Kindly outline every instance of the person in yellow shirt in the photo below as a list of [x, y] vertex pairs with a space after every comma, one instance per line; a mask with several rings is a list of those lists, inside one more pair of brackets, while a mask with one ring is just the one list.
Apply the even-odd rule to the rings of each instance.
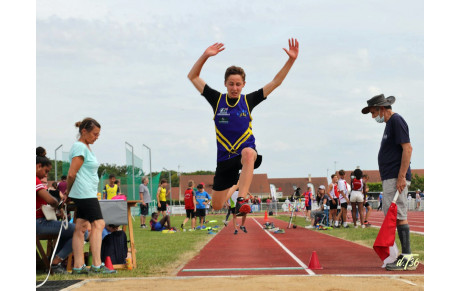
[[120, 194], [120, 189], [116, 183], [115, 185], [115, 182], [116, 178], [114, 174], [110, 174], [109, 177], [109, 184], [106, 184], [103, 190], [103, 199], [111, 200], [113, 197], [119, 194]]
[[157, 207], [159, 212], [161, 212], [163, 217], [166, 215], [166, 197], [170, 195], [170, 191], [166, 189], [167, 183], [166, 179], [161, 179], [159, 189], [158, 187], [157, 193], [157, 197], [158, 205]]

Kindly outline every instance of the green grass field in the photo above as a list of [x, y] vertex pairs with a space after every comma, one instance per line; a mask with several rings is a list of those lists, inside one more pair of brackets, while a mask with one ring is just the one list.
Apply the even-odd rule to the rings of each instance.
[[[109, 275], [72, 275], [58, 274], [51, 276], [49, 280], [66, 280], [90, 277], [111, 277], [109, 278], [122, 277], [159, 276], [170, 275], [184, 264], [195, 256], [199, 251], [214, 235], [210, 235], [207, 231], [197, 230], [192, 232], [188, 231], [184, 232], [180, 231], [180, 226], [186, 216], [171, 216], [171, 224], [179, 230], [175, 233], [163, 233], [154, 231], [150, 231], [149, 227], [145, 229], [140, 229], [140, 217], [135, 217], [135, 221], [133, 221], [134, 239], [136, 250], [137, 268], [130, 270], [118, 270], [117, 274]], [[207, 223], [208, 226], [220, 225], [219, 229], [223, 227], [222, 220], [222, 216], [207, 216], [207, 220], [217, 219], [218, 223]], [[38, 281], [46, 279], [46, 274], [41, 270], [37, 270], [36, 280]], [[191, 225], [189, 220], [186, 225], [186, 229], [189, 229]], [[85, 251], [89, 250], [88, 242], [85, 246]], [[127, 237], [129, 238], [127, 229]], [[44, 240], [41, 245], [44, 245]]]
[[[200, 250], [214, 235], [210, 235], [207, 231], [198, 230], [193, 232], [183, 232], [179, 230], [175, 233], [165, 233], [150, 231], [150, 228], [142, 229], [139, 226], [139, 217], [135, 217], [133, 231], [134, 229], [135, 244], [137, 252], [137, 268], [132, 270], [118, 270], [117, 274], [109, 275], [62, 275], [58, 274], [50, 277], [50, 280], [63, 280], [104, 277], [116, 278], [117, 277], [138, 277], [161, 276], [170, 276], [175, 274], [180, 268], [197, 254]], [[355, 229], [352, 227], [347, 229], [340, 228], [321, 231], [322, 233], [358, 243], [371, 248], [378, 233], [378, 228]], [[424, 236], [415, 234], [411, 234], [411, 245], [413, 253], [420, 254], [419, 260], [423, 263], [424, 257]], [[219, 225], [218, 231], [223, 227], [222, 221], [225, 217], [222, 215], [209, 215], [206, 220], [217, 220], [217, 223], [208, 223], [208, 226]], [[171, 216], [171, 224], [179, 229], [185, 216]], [[36, 280], [39, 281], [46, 279], [46, 275], [42, 270], [37, 270]], [[298, 217], [295, 224], [303, 228], [306, 224], [304, 217]], [[285, 215], [281, 215], [276, 218], [289, 222], [289, 216]], [[89, 244], [85, 244], [85, 251], [89, 250]], [[399, 238], [395, 237], [400, 250]], [[185, 227], [190, 229], [190, 220]]]

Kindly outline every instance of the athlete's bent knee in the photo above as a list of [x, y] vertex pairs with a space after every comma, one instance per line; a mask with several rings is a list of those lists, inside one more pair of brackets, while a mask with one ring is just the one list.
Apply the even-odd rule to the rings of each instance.
[[248, 163], [254, 163], [257, 157], [257, 154], [255, 150], [251, 148], [246, 148], [242, 150], [242, 162], [243, 164]]

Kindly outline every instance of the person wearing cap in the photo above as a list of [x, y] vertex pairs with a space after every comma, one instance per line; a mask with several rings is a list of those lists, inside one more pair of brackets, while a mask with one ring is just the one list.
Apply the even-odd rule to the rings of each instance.
[[325, 187], [324, 185], [320, 185], [317, 192], [316, 197], [316, 201], [318, 208], [310, 212], [310, 215], [311, 221], [310, 225], [306, 225], [305, 228], [310, 229], [316, 228], [315, 227], [317, 223], [321, 223], [321, 219], [324, 218], [327, 222], [329, 217], [325, 217], [329, 214], [324, 210], [327, 210], [328, 196], [325, 191]]
[[394, 96], [385, 97], [383, 93], [372, 98], [367, 101], [367, 106], [361, 110], [362, 114], [366, 114], [371, 113], [372, 118], [379, 123], [386, 123], [378, 155], [379, 170], [382, 182], [383, 192], [383, 197], [382, 201], [384, 214], [386, 215], [397, 190], [400, 194], [396, 202], [397, 208], [397, 229], [401, 244], [402, 252], [394, 262], [386, 265], [386, 269], [391, 271], [400, 270], [415, 270], [417, 265], [411, 251], [410, 242], [410, 230], [407, 218], [408, 205], [407, 200], [408, 189], [411, 179], [410, 158], [411, 160], [412, 148], [409, 133], [409, 128], [402, 116], [392, 111], [392, 105], [396, 101]]
[[204, 226], [206, 215], [206, 205], [210, 204], [211, 198], [211, 197], [204, 189], [203, 183], [200, 183], [197, 187], [198, 190], [195, 195], [196, 207], [196, 216], [199, 217], [200, 222], [199, 220], [200, 225], [195, 228], [204, 230], [207, 228]]
[[420, 193], [420, 189], [417, 189], [416, 194], [416, 203], [417, 207], [416, 205], [416, 210], [420, 210], [421, 198]]

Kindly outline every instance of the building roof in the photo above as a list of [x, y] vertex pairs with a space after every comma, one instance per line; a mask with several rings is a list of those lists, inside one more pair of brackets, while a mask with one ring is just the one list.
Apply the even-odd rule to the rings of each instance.
[[[379, 170], [365, 170], [361, 169], [363, 172], [363, 174], [367, 174], [369, 177], [368, 183], [376, 183], [381, 182], [381, 178], [380, 175]], [[411, 173], [413, 177], [416, 173], [419, 176], [424, 176], [424, 169], [411, 169]], [[348, 181], [350, 178], [351, 174], [354, 170], [355, 169], [351, 170], [345, 170], [345, 179]], [[338, 176], [338, 171], [336, 173]]]
[[302, 178], [269, 178], [268, 181], [271, 184], [275, 185], [277, 192], [282, 192], [284, 196], [289, 196], [293, 194], [295, 190], [294, 187], [301, 187], [301, 193], [306, 192], [309, 183], [313, 184], [313, 188], [312, 190], [315, 194], [320, 185], [324, 185], [326, 187], [328, 184], [326, 177], [314, 177], [310, 178], [304, 177]]
[[[212, 193], [212, 189], [214, 177], [214, 175], [180, 175], [180, 185], [181, 193], [184, 193], [187, 187], [189, 180], [193, 180], [195, 184], [195, 188], [200, 182], [205, 184], [204, 190], [210, 194]], [[249, 192], [256, 195], [263, 193], [270, 193], [270, 191], [267, 174], [254, 174], [252, 182], [250, 187]]]

